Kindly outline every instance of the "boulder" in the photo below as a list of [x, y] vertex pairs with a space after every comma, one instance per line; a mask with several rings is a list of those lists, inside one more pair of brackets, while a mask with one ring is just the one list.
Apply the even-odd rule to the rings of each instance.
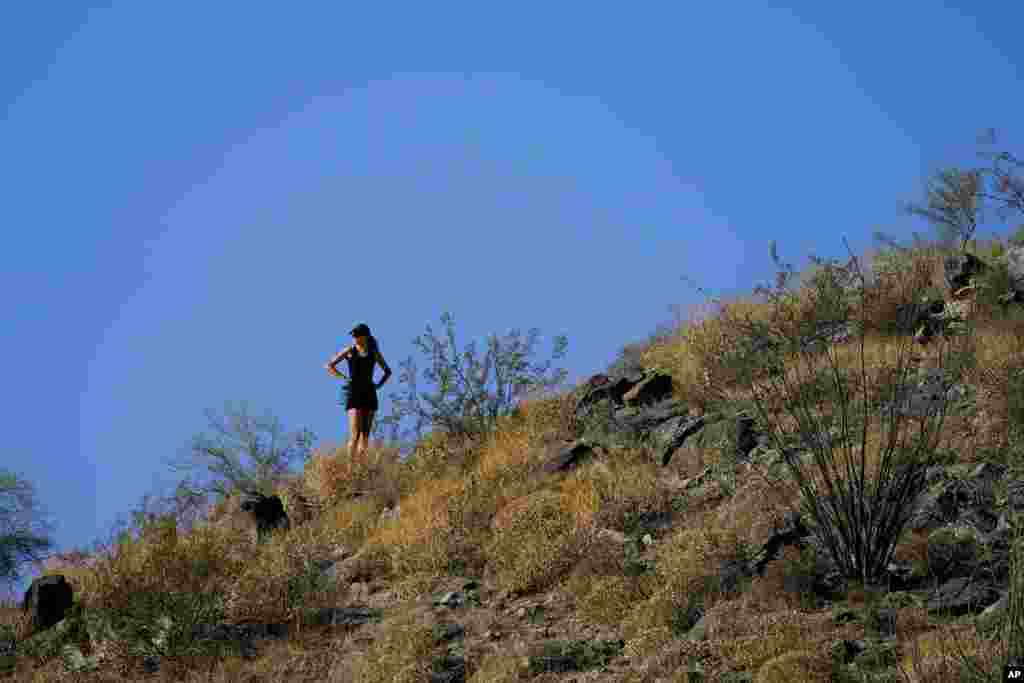
[[623, 407], [614, 411], [613, 415], [616, 425], [626, 430], [639, 434], [652, 431], [673, 418], [685, 416], [689, 413], [688, 407], [681, 402], [669, 398], [643, 407]]
[[946, 257], [944, 264], [945, 280], [951, 291], [959, 290], [972, 284], [971, 280], [988, 269], [988, 265], [972, 254], [965, 252]]
[[1024, 246], [1013, 246], [1006, 249], [1003, 256], [1010, 277], [1011, 287], [1011, 292], [1015, 299], [1024, 294]]
[[980, 526], [979, 530], [985, 533], [994, 530], [997, 520], [992, 513], [991, 508], [994, 502], [991, 486], [984, 477], [978, 484], [966, 479], [942, 477], [930, 486], [919, 499], [909, 521], [909, 528], [914, 531], [930, 531], [954, 522], [966, 514], [972, 518], [973, 526]]
[[949, 381], [941, 369], [929, 369], [920, 373], [916, 382], [909, 380], [894, 403], [885, 401], [881, 407], [882, 412], [887, 412], [894, 407], [904, 416], [915, 418], [923, 418], [936, 415], [944, 408], [947, 414], [951, 413], [953, 404], [967, 395], [966, 387], [962, 384]]
[[555, 455], [545, 460], [541, 466], [541, 470], [546, 474], [551, 474], [570, 471], [594, 455], [602, 451], [601, 447], [584, 439], [577, 439], [562, 449]]
[[674, 424], [670, 427], [670, 431], [662, 436], [661, 455], [661, 463], [663, 467], [668, 465], [675, 452], [682, 447], [688, 438], [702, 430], [705, 424], [704, 417], [700, 416], [693, 418], [677, 418]]
[[576, 408], [577, 418], [585, 415], [590, 407], [604, 400], [609, 400], [615, 405], [621, 406], [623, 402], [623, 396], [637, 384], [644, 379], [645, 373], [635, 373], [612, 380], [604, 375], [596, 375], [590, 378], [585, 385], [582, 393], [577, 401]]
[[257, 492], [246, 493], [241, 502], [241, 509], [250, 513], [256, 522], [255, 535], [255, 541], [260, 544], [267, 539], [270, 533], [277, 529], [290, 529], [290, 524], [283, 503], [277, 495], [267, 496]]
[[896, 332], [902, 334], [913, 334], [923, 326], [931, 328], [933, 324], [933, 317], [942, 315], [946, 309], [943, 300], [932, 301], [914, 302], [901, 305], [897, 307], [895, 318], [893, 325]]
[[25, 593], [22, 605], [22, 609], [28, 616], [32, 625], [32, 631], [36, 632], [48, 629], [55, 625], [63, 619], [67, 611], [71, 609], [73, 602], [73, 589], [62, 574], [54, 574], [36, 578]]
[[973, 528], [966, 526], [947, 526], [933, 531], [928, 537], [927, 545], [929, 571], [940, 580], [956, 577], [971, 576], [977, 567], [977, 560], [981, 553], [984, 541]]
[[735, 448], [734, 456], [737, 462], [744, 460], [749, 454], [758, 444], [758, 434], [755, 428], [755, 418], [744, 414], [739, 414], [736, 419]]
[[767, 563], [776, 558], [779, 552], [784, 546], [799, 545], [811, 534], [803, 523], [800, 513], [790, 512], [785, 517], [782, 523], [755, 554], [750, 569], [752, 574], [763, 575]]
[[952, 616], [961, 616], [968, 613], [977, 613], [996, 602], [1000, 597], [1000, 591], [992, 584], [980, 581], [973, 581], [968, 577], [959, 577], [947, 581], [932, 594], [925, 603], [929, 614], [940, 614]]
[[628, 406], [640, 406], [658, 402], [672, 395], [672, 379], [670, 375], [659, 371], [646, 372], [642, 380], [636, 384], [622, 396], [623, 403]]

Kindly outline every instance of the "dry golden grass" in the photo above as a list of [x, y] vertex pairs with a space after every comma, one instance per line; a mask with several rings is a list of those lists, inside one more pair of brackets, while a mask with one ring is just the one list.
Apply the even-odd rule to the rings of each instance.
[[467, 683], [511, 683], [521, 680], [520, 673], [526, 669], [522, 657], [496, 653], [485, 656], [472, 676], [468, 678]]
[[755, 683], [790, 683], [797, 681], [808, 683], [825, 682], [829, 681], [831, 676], [831, 665], [826, 652], [812, 650], [793, 650], [782, 654], [767, 661], [758, 670], [755, 679]]
[[[957, 625], [940, 625], [907, 641], [903, 646], [904, 654], [899, 665], [901, 671], [911, 683], [930, 683], [939, 681], [964, 680], [964, 672], [979, 671], [997, 672], [1001, 669], [1000, 659], [1006, 645], [980, 638], [971, 624]], [[974, 665], [966, 664], [969, 660]]]
[[540, 490], [523, 498], [516, 499], [499, 511], [494, 520], [492, 538], [485, 549], [488, 570], [499, 588], [512, 592], [527, 592], [540, 591], [557, 583], [585, 554], [593, 542], [594, 528], [581, 522], [587, 511], [574, 508], [581, 496], [571, 487], [564, 491]]
[[386, 616], [375, 637], [366, 649], [346, 663], [348, 670], [344, 680], [350, 680], [354, 683], [378, 683], [383, 680], [392, 683], [418, 683], [429, 677], [431, 663], [435, 648], [432, 624], [426, 622], [421, 612], [410, 610], [401, 610]]
[[451, 505], [463, 494], [466, 484], [466, 480], [442, 479], [426, 481], [401, 503], [401, 513], [398, 519], [377, 528], [370, 535], [368, 541], [393, 549], [394, 570], [403, 575], [420, 571], [444, 571], [447, 567], [452, 542], [460, 530], [453, 525], [450, 512]]

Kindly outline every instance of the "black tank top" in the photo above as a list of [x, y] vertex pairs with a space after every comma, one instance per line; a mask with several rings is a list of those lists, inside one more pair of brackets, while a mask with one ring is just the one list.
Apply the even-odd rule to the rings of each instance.
[[360, 355], [358, 348], [353, 345], [352, 352], [347, 359], [349, 368], [349, 374], [353, 388], [365, 390], [373, 388], [373, 372], [375, 363], [375, 359], [369, 349], [365, 356]]

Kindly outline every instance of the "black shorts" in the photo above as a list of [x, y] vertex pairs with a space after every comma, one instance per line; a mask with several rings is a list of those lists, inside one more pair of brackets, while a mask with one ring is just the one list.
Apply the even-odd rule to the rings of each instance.
[[368, 387], [351, 387], [345, 402], [345, 407], [346, 411], [351, 409], [378, 410], [378, 401], [376, 389], [372, 385]]

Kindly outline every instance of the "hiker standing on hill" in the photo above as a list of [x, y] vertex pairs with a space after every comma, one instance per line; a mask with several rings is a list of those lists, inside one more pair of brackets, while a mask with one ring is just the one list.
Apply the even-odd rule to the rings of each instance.
[[[370, 329], [366, 324], [361, 323], [351, 330], [351, 334], [355, 340], [355, 345], [347, 347], [334, 356], [329, 363], [325, 366], [333, 376], [349, 380], [346, 408], [349, 416], [349, 456], [354, 458], [358, 447], [360, 455], [367, 449], [375, 412], [379, 408], [376, 390], [388, 380], [392, 372], [380, 353], [376, 340], [371, 334]], [[385, 373], [378, 385], [373, 382], [374, 367], [378, 362]], [[347, 359], [349, 368], [349, 377], [338, 371], [336, 365], [343, 359]]]

